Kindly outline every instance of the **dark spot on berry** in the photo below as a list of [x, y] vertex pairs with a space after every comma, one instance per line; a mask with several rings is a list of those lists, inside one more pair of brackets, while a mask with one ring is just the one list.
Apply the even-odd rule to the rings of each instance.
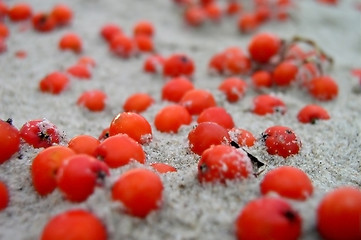
[[97, 171], [96, 174], [96, 179], [97, 179], [96, 181], [98, 185], [102, 185], [104, 182], [107, 175], [104, 171]]
[[298, 215], [294, 212], [290, 210], [288, 210], [282, 214], [291, 222], [294, 222], [296, 220], [297, 216]]
[[203, 163], [203, 165], [202, 163], [199, 167], [200, 172], [201, 170], [201, 173], [204, 173], [208, 171], [208, 166], [207, 165]]
[[39, 134], [38, 135], [41, 140], [47, 140], [51, 137], [49, 135], [43, 132], [39, 132]]
[[13, 119], [11, 118], [9, 118], [5, 121], [9, 124], [12, 125], [13, 121]]
[[288, 129], [286, 131], [287, 134], [292, 134], [292, 131]]
[[261, 136], [261, 141], [265, 141], [269, 136], [270, 135], [266, 133], [262, 133]]
[[187, 63], [188, 62], [188, 58], [185, 56], [181, 56], [180, 59], [183, 63]]

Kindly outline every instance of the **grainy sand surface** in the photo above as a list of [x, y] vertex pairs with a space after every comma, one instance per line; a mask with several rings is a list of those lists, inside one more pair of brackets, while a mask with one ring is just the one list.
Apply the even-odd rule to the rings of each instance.
[[[268, 165], [265, 172], [280, 165], [292, 165], [303, 169], [312, 179], [315, 189], [314, 195], [305, 202], [290, 202], [299, 212], [303, 219], [302, 239], [319, 239], [315, 227], [315, 211], [320, 200], [326, 192], [343, 185], [361, 186], [361, 95], [352, 92], [357, 80], [351, 76], [350, 69], [361, 66], [361, 40], [360, 33], [361, 13], [353, 8], [355, 1], [342, 1], [338, 7], [324, 6], [310, 0], [298, 1], [292, 19], [286, 23], [273, 22], [267, 23], [258, 30], [273, 32], [288, 40], [296, 34], [315, 40], [336, 62], [330, 73], [340, 86], [340, 94], [336, 100], [329, 102], [318, 102], [295, 86], [288, 89], [267, 89], [284, 100], [288, 109], [285, 115], [270, 115], [259, 117], [249, 112], [253, 97], [259, 94], [250, 88], [244, 99], [235, 104], [229, 104], [216, 88], [224, 77], [208, 75], [207, 67], [208, 61], [213, 54], [230, 46], [238, 46], [245, 49], [252, 35], [242, 35], [236, 30], [235, 18], [229, 18], [217, 25], [209, 24], [199, 29], [192, 29], [186, 26], [181, 19], [179, 10], [169, 0], [64, 0], [74, 11], [75, 17], [71, 26], [56, 30], [49, 34], [38, 34], [31, 29], [20, 32], [21, 24], [9, 23], [11, 35], [7, 41], [8, 51], [0, 56], [0, 119], [13, 118], [14, 124], [19, 129], [27, 120], [45, 118], [54, 123], [65, 134], [64, 142], [79, 134], [88, 134], [97, 137], [118, 112], [122, 112], [122, 105], [128, 96], [137, 92], [146, 92], [156, 99], [156, 103], [142, 114], [153, 126], [153, 141], [143, 148], [147, 155], [147, 169], [152, 162], [164, 162], [175, 166], [179, 171], [161, 176], [164, 184], [164, 201], [161, 209], [151, 214], [144, 220], [129, 216], [120, 211], [118, 205], [110, 202], [110, 187], [122, 172], [137, 165], [133, 164], [113, 170], [105, 188], [99, 188], [85, 203], [75, 204], [64, 200], [58, 190], [43, 198], [39, 197], [33, 189], [29, 171], [32, 160], [40, 150], [25, 145], [20, 149], [21, 159], [16, 155], [10, 160], [0, 166], [0, 179], [8, 184], [11, 198], [9, 207], [0, 213], [0, 239], [28, 240], [38, 239], [45, 224], [54, 215], [71, 208], [85, 208], [95, 213], [105, 224], [109, 233], [109, 239], [180, 239], [229, 240], [234, 239], [234, 221], [240, 211], [247, 202], [260, 196], [259, 184], [263, 176], [240, 182], [231, 182], [226, 185], [200, 185], [196, 178], [198, 157], [188, 150], [187, 135], [196, 122], [182, 128], [177, 136], [157, 132], [152, 121], [157, 112], [170, 103], [161, 101], [160, 90], [165, 81], [161, 75], [152, 76], [142, 72], [142, 65], [146, 55], [124, 60], [117, 58], [109, 52], [106, 44], [99, 36], [100, 28], [107, 22], [117, 23], [130, 35], [133, 24], [142, 19], [151, 20], [156, 27], [155, 44], [157, 51], [165, 56], [178, 52], [184, 52], [193, 58], [197, 68], [194, 77], [195, 87], [209, 90], [215, 95], [218, 105], [225, 107], [232, 116], [237, 126], [249, 130], [258, 137], [267, 128], [274, 125], [283, 125], [291, 127], [302, 141], [302, 148], [299, 154], [286, 159], [269, 155], [260, 144], [248, 150]], [[74, 78], [68, 90], [57, 96], [41, 93], [38, 89], [38, 82], [47, 74], [56, 70], [63, 70], [76, 62], [79, 56], [72, 53], [59, 51], [57, 45], [61, 36], [71, 30], [83, 37], [84, 54], [93, 57], [97, 62], [91, 81], [80, 81]], [[108, 94], [107, 110], [99, 113], [93, 113], [80, 108], [74, 103], [83, 91], [97, 88], [103, 90]], [[318, 103], [329, 111], [332, 119], [312, 125], [301, 125], [296, 118], [298, 111], [307, 103]], [[49, 10], [57, 1], [31, 0], [34, 11]], [[29, 55], [24, 59], [17, 59], [14, 55], [17, 50], [25, 50]], [[9, 6], [19, 1], [5, 1]]]

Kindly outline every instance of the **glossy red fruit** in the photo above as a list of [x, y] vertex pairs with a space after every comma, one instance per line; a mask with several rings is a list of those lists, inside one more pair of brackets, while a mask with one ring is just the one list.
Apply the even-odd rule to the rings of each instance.
[[229, 133], [232, 140], [236, 142], [239, 146], [244, 147], [251, 147], [255, 144], [256, 140], [256, 139], [252, 133], [244, 129], [238, 128], [232, 128]]
[[132, 57], [135, 53], [135, 42], [130, 38], [121, 33], [112, 37], [112, 38], [109, 45], [110, 51], [114, 54], [119, 57], [126, 58]]
[[9, 192], [7, 187], [4, 182], [0, 181], [0, 212], [6, 208], [8, 206], [10, 198], [9, 196]]
[[158, 131], [169, 133], [177, 133], [179, 129], [182, 125], [188, 125], [191, 123], [192, 119], [191, 115], [189, 113], [186, 108], [180, 105], [170, 105], [163, 108], [156, 114], [155, 118], [154, 123]]
[[220, 85], [219, 85], [218, 89], [224, 93], [225, 94], [228, 101], [234, 103], [232, 102], [236, 102], [244, 97], [247, 88], [247, 84], [242, 79], [235, 77], [229, 77], [231, 78], [224, 79]]
[[96, 156], [96, 150], [100, 143], [100, 141], [96, 138], [92, 136], [88, 135], [77, 135], [70, 140], [68, 144], [68, 147], [78, 154], [87, 154], [91, 156]]
[[160, 73], [162, 72], [163, 66], [165, 60], [163, 56], [156, 54], [154, 55], [150, 55], [152, 56], [147, 57], [143, 65], [143, 70], [148, 73]]
[[300, 150], [302, 145], [300, 139], [296, 135], [293, 130], [287, 127], [283, 126], [272, 126], [265, 130], [265, 131], [262, 135], [262, 139], [264, 140], [266, 148], [268, 153], [272, 155], [277, 155], [286, 158], [293, 155], [298, 153]]
[[317, 77], [311, 80], [308, 84], [308, 90], [311, 95], [318, 100], [324, 101], [328, 101], [332, 100], [338, 96], [338, 86], [334, 79], [328, 76], [320, 76], [322, 77]]
[[71, 75], [76, 78], [84, 80], [87, 80], [91, 78], [91, 73], [87, 65], [83, 64], [76, 64], [71, 66], [65, 71]]
[[146, 111], [155, 101], [149, 94], [145, 93], [137, 93], [133, 94], [128, 97], [123, 105], [123, 110], [126, 112], [133, 112], [140, 113]]
[[184, 77], [177, 77], [168, 81], [163, 85], [162, 92], [162, 99], [165, 100], [174, 102], [178, 103], [184, 95], [184, 94], [190, 90], [194, 89], [194, 85], [193, 84], [188, 78]]
[[10, 20], [15, 22], [19, 21], [23, 21], [28, 19], [31, 17], [32, 13], [32, 9], [30, 5], [26, 3], [18, 3], [9, 8], [7, 13]]
[[157, 172], [162, 174], [164, 173], [173, 172], [177, 172], [176, 168], [173, 167], [173, 166], [163, 163], [152, 163], [150, 166], [156, 170]]
[[193, 61], [191, 58], [184, 54], [173, 54], [165, 60], [163, 68], [163, 75], [166, 77], [174, 77], [185, 76], [190, 77], [192, 76], [195, 69], [195, 66]]
[[41, 234], [41, 240], [100, 240], [104, 240], [108, 239], [106, 228], [99, 218], [92, 213], [85, 210], [79, 209], [73, 209], [59, 214], [53, 217], [45, 226]]
[[56, 71], [49, 74], [42, 79], [39, 84], [39, 87], [42, 92], [47, 92], [53, 94], [59, 94], [67, 89], [69, 85], [70, 81], [67, 75], [64, 74]]
[[103, 91], [96, 89], [92, 90], [91, 90], [83, 92], [80, 96], [77, 101], [77, 105], [84, 107], [91, 111], [95, 112], [99, 112], [104, 110], [106, 106], [107, 95]]
[[287, 61], [280, 63], [274, 70], [272, 76], [273, 81], [277, 86], [281, 86], [283, 87], [288, 86], [293, 82], [297, 79], [296, 78], [298, 71], [298, 67], [293, 63], [289, 61]]
[[83, 48], [81, 39], [77, 34], [73, 33], [65, 33], [61, 38], [59, 42], [59, 48], [64, 51], [67, 50], [71, 51], [78, 54], [81, 53]]
[[260, 70], [258, 71], [257, 71], [252, 74], [252, 78], [251, 78], [253, 86], [257, 89], [262, 88], [268, 88], [272, 86], [272, 78], [270, 73], [266, 71]]
[[359, 188], [346, 186], [336, 189], [325, 195], [319, 204], [317, 211], [317, 229], [324, 240], [357, 240], [361, 239], [361, 191]]
[[252, 13], [245, 13], [241, 15], [238, 21], [238, 28], [241, 33], [249, 33], [256, 30], [260, 25], [260, 23], [259, 19], [257, 15]]
[[114, 36], [121, 34], [122, 34], [122, 30], [117, 24], [111, 23], [107, 23], [109, 24], [105, 24], [101, 29], [100, 33], [103, 38], [108, 42], [110, 43]]
[[252, 112], [258, 115], [262, 116], [268, 114], [278, 113], [285, 114], [287, 110], [285, 103], [279, 98], [275, 96], [271, 95], [259, 95], [253, 99], [253, 107]]
[[104, 182], [106, 176], [110, 174], [108, 166], [104, 163], [91, 156], [84, 154], [76, 154], [78, 155], [71, 156], [65, 159], [60, 166], [56, 177], [57, 185], [60, 190], [69, 201], [76, 202], [82, 202], [86, 200], [93, 192], [96, 186], [102, 186]]
[[253, 60], [254, 60], [260, 63], [265, 63], [269, 62], [272, 57], [276, 55], [279, 51], [281, 46], [281, 41], [278, 37], [278, 36], [268, 33], [259, 33], [252, 38], [248, 47], [249, 52]]
[[198, 180], [202, 183], [209, 182], [216, 183], [214, 182], [226, 183], [227, 180], [242, 179], [248, 178], [252, 174], [253, 170], [251, 161], [247, 155], [247, 153], [240, 149], [229, 146], [221, 145], [217, 145], [219, 146], [214, 146], [204, 151], [198, 164]]
[[265, 175], [260, 185], [261, 192], [263, 195], [274, 192], [278, 194], [283, 197], [303, 201], [309, 198], [313, 193], [313, 187], [312, 183], [310, 179], [305, 172], [300, 169], [294, 167], [288, 166], [281, 166], [270, 171]]
[[211, 92], [201, 89], [194, 89], [187, 91], [183, 96], [179, 102], [179, 103], [187, 109], [191, 115], [196, 115], [200, 114], [203, 110], [207, 109], [207, 108], [216, 106], [216, 102]]
[[263, 197], [249, 202], [242, 210], [237, 218], [235, 223], [236, 227], [236, 235], [238, 240], [264, 240], [268, 239], [287, 240], [298, 240], [301, 234], [302, 220], [299, 214], [284, 200], [280, 198]]
[[51, 146], [60, 142], [61, 136], [56, 126], [50, 122], [46, 119], [39, 119], [35, 120], [31, 120], [25, 123], [20, 130], [20, 135], [23, 140], [30, 145], [31, 145], [35, 148], [46, 148]]
[[230, 129], [234, 127], [234, 124], [232, 116], [223, 108], [221, 107], [212, 107], [205, 109], [198, 117], [197, 121], [198, 123], [207, 122], [214, 122], [227, 129]]
[[34, 29], [40, 32], [48, 32], [52, 31], [55, 27], [56, 26], [56, 22], [54, 18], [50, 15], [48, 13], [44, 13], [42, 12], [36, 14], [32, 17], [32, 21], [33, 27]]
[[191, 26], [196, 27], [200, 26], [205, 22], [206, 18], [206, 14], [203, 8], [196, 6], [190, 6], [185, 10], [184, 15], [183, 17], [186, 23]]
[[133, 30], [133, 35], [135, 36], [144, 35], [150, 37], [152, 37], [154, 35], [155, 31], [155, 29], [153, 25], [154, 24], [149, 21], [143, 20], [144, 21], [140, 21], [135, 24]]
[[330, 117], [328, 111], [322, 107], [318, 105], [314, 104], [309, 104], [302, 108], [297, 115], [297, 119], [302, 123], [309, 123], [314, 124], [319, 120], [326, 120], [330, 119]]
[[155, 173], [146, 169], [136, 168], [137, 169], [132, 169], [124, 173], [115, 183], [112, 188], [112, 197], [114, 201], [118, 201], [122, 202], [126, 212], [132, 215], [137, 217], [144, 218], [150, 213], [155, 210], [159, 209], [162, 203], [163, 195], [163, 184], [159, 176]]
[[73, 16], [73, 12], [71, 9], [71, 8], [64, 4], [59, 4], [55, 5], [51, 12], [51, 15], [55, 20], [57, 26], [63, 26], [68, 25], [71, 23]]
[[20, 145], [20, 135], [19, 130], [12, 125], [12, 119], [8, 119], [7, 121], [0, 120], [0, 153], [1, 151], [0, 158], [0, 164], [1, 164], [10, 159], [15, 153], [19, 151]]

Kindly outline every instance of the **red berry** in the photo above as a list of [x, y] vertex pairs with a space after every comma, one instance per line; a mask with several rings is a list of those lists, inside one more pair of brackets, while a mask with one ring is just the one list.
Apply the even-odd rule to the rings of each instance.
[[192, 151], [200, 156], [207, 149], [214, 145], [228, 145], [230, 141], [230, 137], [226, 129], [219, 125], [215, 123], [209, 122], [204, 122], [199, 124], [188, 134], [189, 146]]
[[296, 65], [289, 61], [285, 61], [285, 62], [280, 63], [274, 70], [272, 75], [273, 81], [276, 85], [281, 86], [288, 86], [293, 82], [296, 80], [296, 76], [298, 72], [298, 69]]
[[117, 24], [109, 23], [108, 23], [101, 28], [101, 32], [100, 33], [103, 38], [109, 43], [110, 43], [113, 38], [114, 37], [122, 34], [122, 30]]
[[178, 103], [184, 95], [184, 94], [190, 90], [194, 89], [194, 85], [193, 84], [188, 78], [182, 77], [176, 77], [167, 82], [163, 85], [162, 92], [162, 99], [165, 100], [174, 102]]
[[99, 134], [98, 140], [102, 142], [103, 141], [108, 138], [109, 138], [110, 134], [109, 133], [109, 127], [108, 127], [104, 129], [103, 130], [100, 135]]
[[20, 145], [20, 134], [18, 130], [12, 125], [12, 121], [13, 120], [9, 119], [6, 121], [0, 120], [0, 153], [1, 151], [0, 158], [0, 164], [1, 164], [10, 159], [15, 153], [19, 151]]
[[195, 27], [200, 26], [204, 23], [206, 18], [206, 14], [203, 8], [196, 6], [191, 6], [186, 9], [184, 13], [184, 19], [187, 24]]
[[211, 3], [204, 6], [204, 10], [206, 17], [215, 22], [219, 22], [221, 20], [222, 16], [222, 12], [219, 5], [215, 3]]
[[282, 166], [268, 172], [263, 179], [260, 185], [261, 192], [263, 195], [274, 192], [280, 195], [280, 196], [296, 200], [305, 200], [311, 196], [313, 192], [313, 186], [311, 181], [307, 174], [300, 169], [294, 167], [288, 166]]
[[95, 186], [102, 186], [104, 182], [105, 177], [109, 174], [109, 170], [108, 166], [104, 163], [91, 156], [84, 154], [77, 154], [69, 157], [64, 160], [58, 170], [56, 178], [58, 187], [67, 199], [73, 202], [83, 202], [93, 193]]
[[361, 192], [359, 188], [351, 187], [341, 187], [325, 195], [318, 206], [317, 213], [317, 228], [323, 239], [328, 240], [357, 240], [361, 239]]
[[160, 55], [159, 55], [155, 54], [157, 55], [152, 55], [146, 58], [145, 63], [144, 61], [143, 69], [145, 72], [152, 73], [158, 73], [162, 72], [163, 66], [165, 59]]
[[215, 54], [210, 60], [208, 66], [210, 70], [211, 73], [215, 73], [222, 74], [225, 72], [225, 68], [224, 64], [226, 60], [226, 56], [223, 51], [222, 53]]
[[32, 182], [35, 189], [39, 195], [44, 196], [54, 191], [57, 185], [56, 182], [56, 174], [60, 166], [65, 159], [76, 154], [72, 149], [64, 146], [52, 146], [45, 149], [38, 153], [34, 159], [31, 166], [31, 172]]
[[63, 91], [66, 90], [69, 85], [70, 82], [68, 77], [64, 74], [56, 71], [56, 72], [51, 73], [49, 74], [40, 81], [39, 86], [40, 90], [43, 92], [47, 92], [53, 94], [59, 94]]
[[153, 168], [159, 173], [163, 174], [164, 173], [173, 172], [177, 172], [176, 168], [174, 168], [174, 167], [164, 163], [152, 163], [151, 166]]
[[234, 123], [232, 117], [224, 108], [220, 107], [212, 107], [205, 109], [199, 116], [197, 120], [198, 123], [207, 122], [214, 122], [227, 129], [230, 129], [234, 127]]
[[80, 57], [78, 60], [77, 64], [84, 65], [87, 67], [92, 67], [93, 69], [96, 65], [96, 63], [94, 59], [88, 56], [82, 56], [84, 57]]
[[72, 11], [67, 5], [63, 4], [58, 4], [56, 5], [55, 5], [51, 12], [51, 16], [55, 19], [56, 25], [61, 26], [67, 25], [70, 24], [71, 21], [73, 16], [73, 12]]
[[242, 79], [235, 77], [229, 77], [231, 78], [224, 79], [220, 85], [219, 85], [218, 89], [224, 93], [225, 94], [228, 101], [233, 103], [244, 97], [247, 88], [247, 84]]
[[133, 112], [140, 113], [146, 111], [155, 101], [149, 94], [143, 93], [136, 93], [128, 97], [123, 105], [123, 110], [127, 112]]
[[287, 109], [285, 104], [282, 100], [277, 97], [270, 95], [259, 95], [253, 99], [253, 107], [252, 112], [258, 115], [263, 115], [277, 113], [277, 112], [283, 114], [285, 113]]
[[179, 103], [185, 107], [189, 112], [191, 115], [195, 115], [199, 114], [204, 110], [210, 107], [216, 106], [216, 103], [212, 93], [206, 90], [200, 89], [193, 89], [186, 92], [181, 99]]
[[109, 137], [100, 143], [95, 152], [96, 158], [100, 159], [106, 163], [110, 168], [117, 168], [125, 165], [132, 161], [137, 161], [143, 164], [145, 163], [146, 157], [141, 145], [137, 142], [125, 134], [120, 134]]
[[152, 130], [150, 125], [148, 121], [142, 116], [136, 113], [128, 112], [124, 112], [118, 114], [112, 121], [110, 125], [109, 132], [110, 136], [112, 136], [121, 133], [126, 134], [141, 144], [149, 143], [152, 139]]
[[52, 31], [55, 27], [56, 26], [56, 22], [54, 18], [50, 15], [47, 13], [37, 13], [32, 17], [32, 21], [33, 27], [34, 29], [40, 32], [48, 32]]
[[108, 239], [106, 229], [103, 223], [93, 214], [87, 211], [80, 209], [73, 209], [59, 214], [53, 217], [45, 226], [41, 235], [41, 240], [68, 240], [72, 239], [85, 240], [104, 240]]
[[225, 49], [222, 54], [224, 55], [223, 60], [222, 67], [223, 65], [223, 72], [228, 75], [235, 75], [248, 73], [251, 67], [251, 63], [248, 57], [244, 55], [243, 51], [240, 48], [236, 47], [230, 47], [226, 49]]
[[8, 28], [4, 23], [0, 22], [0, 38], [3, 38], [4, 39], [8, 37], [9, 35], [9, 30]]
[[265, 130], [263, 134], [263, 140], [264, 138], [266, 148], [268, 153], [272, 155], [278, 155], [286, 158], [290, 156], [298, 153], [301, 147], [301, 142], [292, 129], [282, 126], [272, 126]]
[[301, 230], [302, 220], [298, 213], [284, 200], [280, 198], [263, 197], [249, 202], [243, 209], [237, 218], [236, 223], [236, 235], [238, 240], [255, 240], [253, 239], [262, 240], [270, 239], [285, 240], [295, 240], [299, 238], [301, 234]]
[[135, 36], [144, 35], [150, 37], [152, 37], [154, 34], [155, 30], [153, 24], [151, 22], [143, 20], [136, 23], [133, 29], [133, 35]]
[[252, 38], [250, 43], [248, 47], [249, 52], [253, 60], [254, 60], [261, 63], [265, 63], [269, 62], [272, 57], [276, 55], [279, 51], [281, 46], [281, 40], [275, 35], [268, 33], [261, 33], [256, 35]]
[[319, 120], [326, 120], [330, 119], [330, 117], [326, 109], [318, 105], [312, 104], [308, 104], [310, 105], [307, 105], [300, 110], [297, 116], [297, 119], [302, 123], [309, 123], [314, 124]]
[[83, 64], [76, 64], [72, 66], [71, 66], [66, 70], [67, 72], [68, 73], [74, 77], [81, 79], [83, 79], [87, 80], [91, 78], [91, 72], [89, 70], [88, 66], [87, 66]]
[[238, 128], [233, 128], [229, 133], [230, 136], [232, 140], [236, 142], [239, 146], [244, 147], [251, 147], [255, 144], [256, 140], [256, 139], [252, 133], [244, 129]]
[[219, 146], [214, 146], [204, 151], [198, 164], [198, 179], [201, 183], [206, 182], [215, 182], [226, 183], [227, 180], [244, 179], [250, 176], [253, 172], [252, 165], [251, 161], [247, 155], [247, 153], [240, 149], [235, 148], [230, 146], [218, 145]]
[[82, 52], [82, 41], [80, 37], [76, 34], [74, 33], [68, 33], [64, 35], [63, 35], [60, 40], [59, 43], [59, 48], [64, 51], [64, 50], [68, 50], [73, 51], [73, 52], [78, 54], [78, 53]]
[[32, 10], [31, 6], [26, 3], [20, 3], [16, 4], [8, 9], [8, 15], [11, 21], [21, 21], [26, 20], [30, 18], [32, 14]]
[[132, 57], [135, 53], [135, 46], [136, 46], [134, 41], [126, 36], [122, 34], [118, 34], [111, 38], [109, 48], [110, 46], [110, 51], [115, 54], [115, 55], [123, 58], [127, 58]]
[[184, 76], [191, 77], [193, 74], [195, 68], [193, 60], [186, 55], [184, 54], [174, 54], [165, 60], [163, 68], [163, 75], [166, 77], [175, 77]]
[[91, 156], [96, 156], [96, 150], [100, 143], [100, 141], [96, 138], [89, 135], [79, 135], [74, 137], [69, 141], [68, 146], [71, 149], [76, 153], [79, 154], [87, 154]]
[[42, 148], [42, 147], [46, 148], [52, 146], [53, 144], [57, 144], [60, 142], [61, 136], [56, 126], [44, 118], [43, 120], [31, 120], [25, 123], [20, 130], [20, 135], [23, 140], [30, 145], [31, 145], [35, 148]]
[[119, 179], [115, 183], [112, 188], [112, 197], [114, 201], [121, 201], [127, 213], [137, 217], [144, 218], [151, 212], [157, 209], [161, 206], [163, 195], [163, 185], [161, 180], [159, 176], [151, 171], [144, 169], [137, 168], [128, 171], [121, 175]]
[[262, 70], [261, 70], [254, 72], [251, 79], [252, 81], [253, 86], [257, 89], [258, 89], [263, 87], [268, 88], [272, 86], [272, 78], [270, 73], [266, 71]]
[[96, 112], [103, 111], [106, 106], [106, 102], [107, 96], [103, 91], [95, 89], [96, 90], [91, 90], [83, 92], [77, 101], [77, 104], [86, 108], [91, 111]]
[[152, 52], [154, 51], [154, 47], [152, 38], [146, 35], [142, 35], [142, 34], [134, 37], [134, 41], [136, 46], [139, 51], [144, 52]]
[[0, 182], [0, 212], [6, 208], [8, 206], [9, 202], [9, 192], [7, 187], [1, 180]]
[[254, 31], [259, 27], [260, 23], [258, 18], [256, 14], [248, 13], [244, 13], [246, 14], [242, 14], [238, 21], [238, 26], [239, 30], [243, 33], [248, 33]]
[[240, 12], [241, 12], [243, 7], [242, 6], [238, 1], [232, 0], [233, 1], [228, 1], [226, 8], [226, 13], [229, 15], [234, 15]]
[[8, 12], [8, 7], [2, 0], [0, 3], [0, 21], [3, 21], [6, 16]]
[[192, 119], [191, 115], [189, 113], [186, 108], [180, 105], [170, 105], [163, 108], [159, 111], [155, 117], [154, 123], [158, 131], [169, 133], [177, 133], [179, 129], [182, 125], [188, 125], [191, 123]]
[[327, 76], [320, 76], [322, 77], [317, 77], [311, 80], [308, 84], [308, 89], [310, 94], [315, 98], [322, 101], [327, 101], [332, 100], [337, 97], [338, 93], [338, 86], [337, 84], [331, 77]]

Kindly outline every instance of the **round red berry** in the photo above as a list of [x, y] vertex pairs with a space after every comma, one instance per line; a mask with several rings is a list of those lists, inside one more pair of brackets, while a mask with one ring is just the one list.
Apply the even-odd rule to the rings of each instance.
[[262, 116], [268, 114], [279, 113], [283, 114], [285, 113], [287, 109], [285, 103], [279, 98], [275, 96], [271, 95], [259, 95], [253, 99], [253, 107], [252, 112], [258, 115]]
[[225, 94], [228, 101], [231, 102], [235, 102], [244, 97], [247, 87], [247, 86], [246, 82], [239, 78], [235, 77], [231, 77], [222, 81], [218, 88], [221, 91]]
[[12, 125], [12, 119], [8, 119], [7, 121], [0, 120], [0, 153], [1, 151], [0, 158], [0, 164], [1, 164], [10, 159], [15, 153], [19, 151], [20, 145], [20, 135], [19, 130]]
[[297, 115], [297, 119], [302, 123], [309, 123], [314, 124], [319, 120], [326, 120], [330, 119], [330, 117], [328, 111], [322, 107], [318, 105], [314, 104], [309, 104], [302, 108]]
[[207, 122], [214, 122], [227, 129], [230, 129], [234, 127], [234, 124], [232, 116], [223, 108], [221, 107], [210, 107], [201, 112], [201, 113], [198, 117], [197, 121], [198, 123]]
[[6, 208], [8, 206], [10, 197], [9, 196], [9, 192], [7, 187], [4, 182], [0, 181], [0, 212]]
[[322, 77], [317, 77], [311, 80], [307, 85], [310, 94], [315, 98], [322, 101], [327, 101], [332, 100], [337, 97], [338, 93], [338, 86], [334, 79], [328, 76], [320, 76]]
[[201, 89], [193, 89], [186, 92], [181, 99], [179, 103], [187, 109], [191, 115], [196, 115], [200, 114], [203, 110], [207, 109], [207, 108], [216, 106], [216, 102], [211, 92]]
[[191, 58], [184, 54], [174, 54], [165, 60], [163, 67], [163, 75], [166, 77], [174, 77], [185, 76], [190, 77], [192, 76], [195, 69], [195, 66], [193, 61]]
[[162, 92], [162, 99], [165, 100], [174, 102], [178, 103], [181, 100], [185, 93], [195, 88], [193, 84], [188, 78], [184, 77], [177, 77], [168, 81], [163, 85]]
[[272, 76], [273, 82], [278, 86], [288, 86], [293, 82], [296, 80], [296, 75], [297, 77], [298, 70], [297, 66], [293, 63], [289, 61], [287, 61], [280, 63], [274, 70]]
[[61, 136], [56, 126], [44, 118], [43, 120], [31, 120], [25, 123], [20, 130], [20, 135], [23, 140], [30, 145], [31, 145], [35, 148], [39, 148], [43, 147], [46, 148], [52, 146], [53, 144], [57, 144], [60, 142]]
[[47, 92], [53, 94], [59, 94], [65, 90], [66, 90], [69, 85], [70, 82], [68, 77], [64, 74], [56, 71], [56, 72], [51, 73], [49, 74], [40, 81], [39, 86], [41, 91], [43, 92]]
[[254, 60], [261, 63], [265, 63], [269, 62], [272, 57], [276, 55], [279, 51], [281, 46], [281, 41], [278, 37], [278, 36], [268, 33], [261, 33], [256, 35], [252, 38], [248, 47], [249, 52], [253, 60]]
[[154, 123], [158, 131], [170, 133], [177, 133], [179, 129], [182, 125], [188, 125], [191, 123], [192, 119], [191, 115], [189, 113], [186, 108], [180, 105], [170, 105], [163, 108], [156, 114], [155, 118]]

